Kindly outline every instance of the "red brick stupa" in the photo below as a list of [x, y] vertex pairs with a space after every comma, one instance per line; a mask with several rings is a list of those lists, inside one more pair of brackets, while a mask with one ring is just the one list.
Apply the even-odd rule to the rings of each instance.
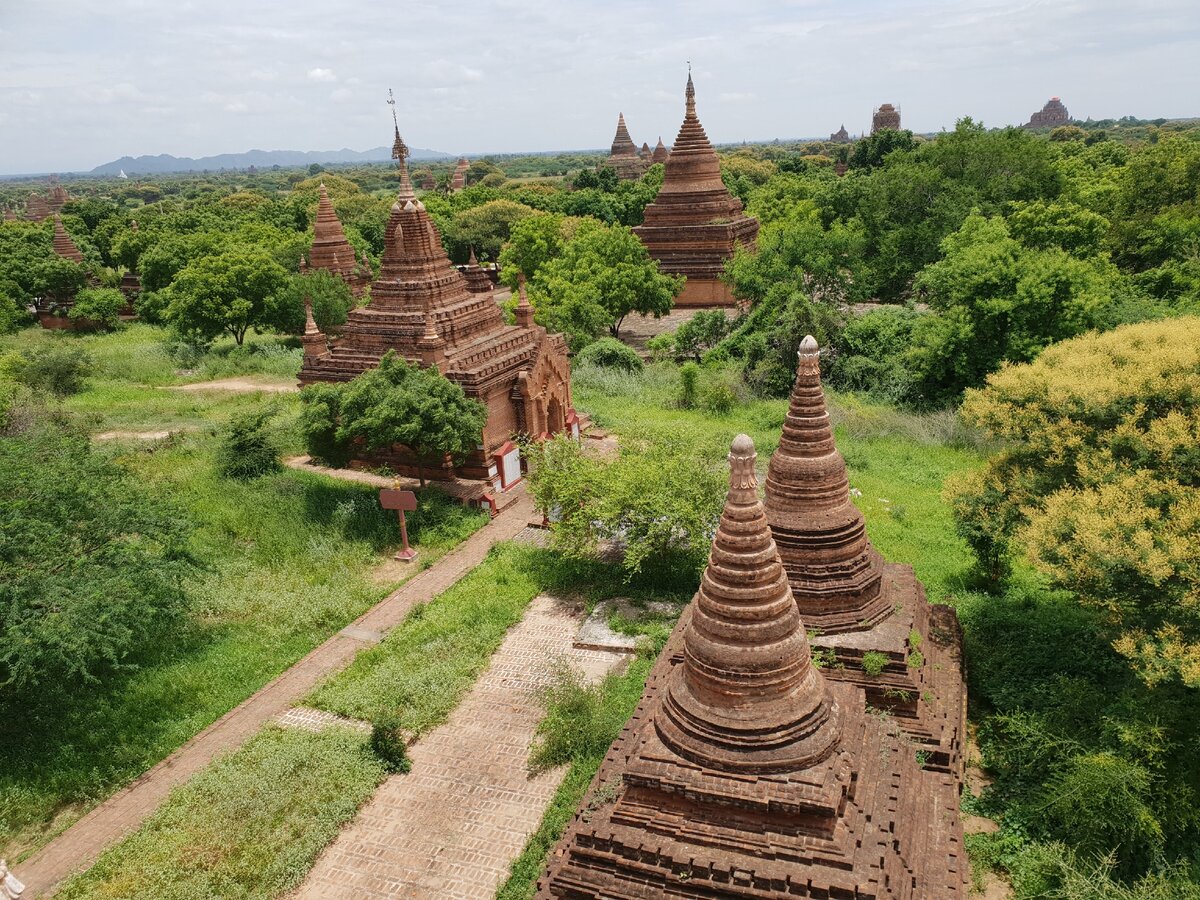
[[899, 109], [890, 103], [885, 103], [873, 111], [871, 134], [874, 134], [883, 129], [900, 130], [901, 122]]
[[663, 272], [688, 277], [684, 289], [674, 302], [678, 306], [732, 306], [735, 302], [730, 287], [719, 280], [726, 263], [738, 245], [753, 247], [758, 233], [759, 222], [744, 213], [741, 201], [731, 195], [722, 181], [718, 158], [696, 114], [694, 86], [689, 72], [686, 90], [686, 112], [684, 121], [665, 165], [663, 183], [655, 200], [645, 209], [644, 224], [633, 229]]
[[664, 146], [661, 135], [652, 153], [651, 160], [652, 164], [657, 163], [665, 163], [669, 156], [669, 150]]
[[636, 898], [845, 898], [849, 900], [956, 900], [968, 894], [957, 781], [943, 773], [923, 768], [909, 743], [878, 716], [867, 713], [861, 693], [848, 684], [827, 681], [813, 661], [805, 631], [758, 495], [753, 442], [741, 434], [730, 447], [730, 488], [699, 591], [684, 612], [649, 677], [637, 710], [609, 751], [568, 831], [555, 849], [538, 885], [538, 898], [629, 900]]
[[[965, 733], [965, 691], [962, 675], [961, 631], [953, 608], [929, 604], [911, 566], [886, 563], [867, 539], [863, 516], [851, 500], [846, 464], [836, 447], [820, 378], [819, 347], [810, 335], [801, 343], [797, 375], [780, 441], [769, 463], [764, 504], [791, 588], [814, 646], [837, 663], [825, 671], [829, 678], [857, 685], [871, 707], [890, 710], [899, 726], [926, 752], [928, 765], [948, 773], [960, 784], [963, 771], [962, 743]], [[863, 663], [870, 651], [884, 656], [882, 671], [871, 675]]]
[[60, 215], [54, 214], [54, 223], [53, 249], [56, 254], [71, 261], [82, 265], [84, 261], [83, 255], [64, 228]]
[[314, 235], [307, 262], [309, 269], [323, 269], [341, 277], [347, 284], [355, 297], [360, 297], [370, 283], [370, 269], [365, 274], [352, 246], [346, 237], [341, 223], [337, 216], [323, 182], [320, 186], [317, 215], [314, 224]]
[[46, 198], [31, 192], [26, 204], [26, 218], [31, 221], [38, 222], [50, 217], [52, 213]]
[[[538, 436], [565, 431], [573, 416], [566, 342], [562, 335], [549, 334], [518, 307], [518, 325], [507, 325], [491, 291], [472, 293], [464, 276], [451, 265], [434, 223], [414, 193], [406, 167], [407, 150], [399, 142], [400, 192], [385, 229], [385, 248], [379, 273], [366, 306], [351, 310], [339, 336], [319, 353], [324, 338], [311, 322], [304, 338], [305, 354], [299, 376], [302, 386], [320, 381], [346, 381], [374, 366], [389, 349], [413, 363], [432, 365], [487, 407], [488, 417], [478, 448], [456, 469], [446, 460], [426, 460], [426, 475], [486, 479], [501, 490], [521, 479], [519, 452], [512, 438], [520, 433]], [[418, 475], [418, 461], [408, 449], [398, 445], [390, 451], [357, 459], [358, 465], [387, 465], [401, 474]]]
[[615, 135], [610, 150], [610, 156], [602, 163], [603, 167], [611, 168], [621, 180], [636, 180], [644, 174], [650, 162], [641, 156], [629, 133], [622, 113], [620, 113]]
[[1040, 111], [1034, 113], [1026, 124], [1022, 127], [1029, 129], [1053, 128], [1069, 124], [1071, 120], [1068, 111], [1059, 97], [1051, 97]]
[[465, 176], [470, 164], [466, 158], [459, 158], [451, 178], [450, 185], [451, 192], [461, 190], [465, 188]]

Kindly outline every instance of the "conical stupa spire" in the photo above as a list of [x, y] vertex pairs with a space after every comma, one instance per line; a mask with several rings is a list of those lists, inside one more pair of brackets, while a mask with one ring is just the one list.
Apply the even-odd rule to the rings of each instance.
[[615, 156], [637, 156], [637, 149], [629, 133], [622, 113], [620, 112], [616, 131], [611, 148], [610, 155]]
[[869, 627], [890, 613], [881, 590], [883, 561], [867, 540], [863, 516], [850, 500], [846, 463], [836, 447], [820, 378], [819, 345], [811, 335], [804, 339], [799, 349], [797, 375], [778, 448], [770, 460], [766, 485], [765, 508], [800, 610], [808, 623], [825, 631], [846, 631]]
[[696, 118], [695, 90], [689, 65], [688, 77], [685, 92], [685, 118]]
[[320, 330], [313, 315], [311, 300], [307, 295], [304, 299], [306, 321], [304, 333], [302, 337], [303, 354], [305, 359], [312, 359], [320, 356], [328, 350], [328, 344], [325, 336]]
[[744, 434], [734, 439], [729, 455], [731, 485], [683, 642], [685, 659], [671, 673], [662, 710], [655, 720], [662, 743], [693, 763], [723, 771], [775, 772], [801, 770], [829, 756], [840, 739], [840, 710], [827, 691], [824, 679], [811, 661], [807, 638], [758, 495], [753, 441]]
[[54, 217], [53, 251], [60, 256], [80, 264], [84, 262], [82, 254], [62, 225], [61, 217], [56, 213]]
[[344, 230], [331, 201], [325, 183], [319, 184], [317, 213], [313, 225], [313, 240], [309, 254], [308, 265], [315, 269], [323, 269], [347, 279], [354, 275], [356, 256], [347, 239]]
[[394, 126], [394, 140], [392, 150], [392, 158], [397, 160], [399, 175], [399, 187], [398, 196], [399, 200], [404, 201], [415, 198], [415, 192], [408, 172], [407, 159], [411, 152], [401, 137], [398, 127], [398, 120], [395, 109], [395, 102], [393, 93], [390, 88], [388, 103], [392, 110]]

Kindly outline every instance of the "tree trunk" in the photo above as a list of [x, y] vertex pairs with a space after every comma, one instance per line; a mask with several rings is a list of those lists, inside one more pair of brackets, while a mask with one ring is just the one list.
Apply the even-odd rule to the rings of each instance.
[[424, 463], [419, 458], [418, 463], [418, 472], [419, 484], [422, 489], [426, 487], [426, 481], [424, 473]]

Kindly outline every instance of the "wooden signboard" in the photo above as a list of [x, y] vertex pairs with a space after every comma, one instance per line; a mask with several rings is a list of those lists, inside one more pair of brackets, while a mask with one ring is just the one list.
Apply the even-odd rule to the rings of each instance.
[[414, 492], [396, 489], [381, 489], [379, 495], [380, 502], [383, 509], [398, 511], [402, 538], [402, 549], [396, 553], [394, 558], [401, 561], [409, 562], [417, 556], [416, 551], [409, 547], [407, 534], [405, 513], [417, 510], [417, 498]]

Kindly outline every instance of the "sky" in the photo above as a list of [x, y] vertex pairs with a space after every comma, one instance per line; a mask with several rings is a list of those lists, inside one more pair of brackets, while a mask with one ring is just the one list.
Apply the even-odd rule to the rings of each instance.
[[901, 107], [904, 127], [920, 132], [940, 131], [967, 114], [989, 126], [1022, 123], [1052, 95], [1060, 96], [1075, 118], [1200, 116], [1200, 4], [1195, 0], [1067, 0], [1008, 2], [981, 0], [654, 0], [511, 0], [372, 3], [350, 0], [0, 0], [0, 173], [80, 171], [128, 154], [196, 156], [253, 149], [362, 150], [391, 143], [387, 88], [395, 91], [402, 135], [409, 145], [459, 154], [600, 148], [611, 143], [618, 113], [623, 111], [635, 142], [672, 141], [682, 119], [688, 60], [692, 63], [700, 118], [713, 142], [825, 136], [844, 124], [854, 134], [868, 127], [872, 108], [888, 101]]

